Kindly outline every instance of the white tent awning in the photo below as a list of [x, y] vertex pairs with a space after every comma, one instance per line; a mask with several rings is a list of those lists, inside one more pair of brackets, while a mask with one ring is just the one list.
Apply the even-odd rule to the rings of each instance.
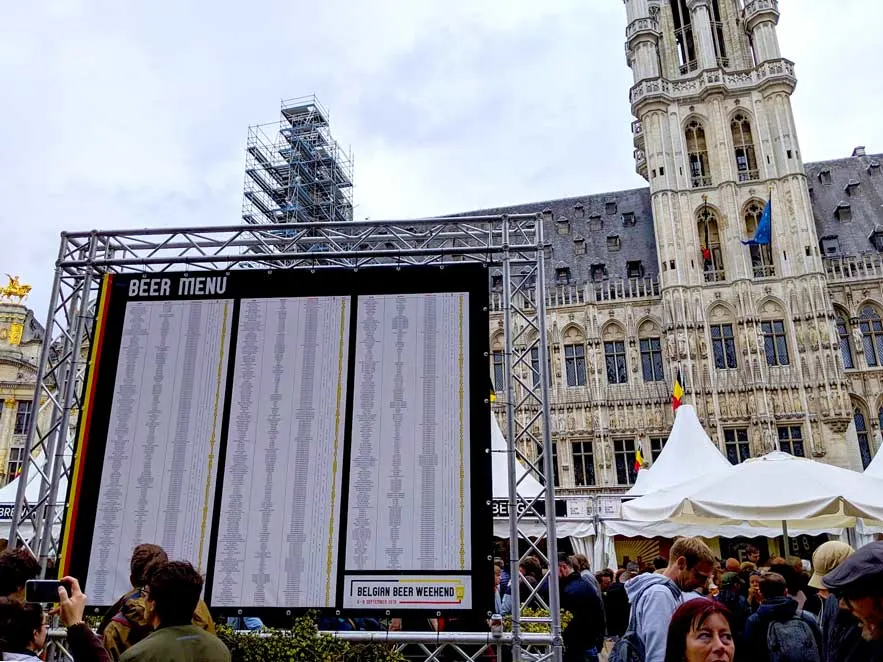
[[774, 452], [765, 456], [748, 460], [723, 474], [713, 475], [640, 497], [622, 505], [624, 519], [642, 521], [656, 521], [672, 519], [695, 523], [708, 518], [724, 520], [777, 522], [796, 520], [808, 520], [819, 516], [864, 517], [880, 520], [883, 513], [883, 480], [834, 466], [780, 452]]
[[732, 470], [732, 466], [705, 432], [692, 405], [682, 405], [677, 410], [674, 424], [662, 451], [650, 468], [639, 470], [635, 484], [627, 491], [626, 496], [637, 496], [648, 494], [709, 475]]
[[[492, 494], [494, 499], [509, 499], [509, 485], [508, 480], [509, 472], [508, 457], [509, 447], [496, 418], [491, 415], [492, 486]], [[516, 493], [527, 499], [535, 497], [542, 491], [542, 486], [536, 478], [527, 471], [520, 461], [516, 458], [515, 476], [517, 483]]]

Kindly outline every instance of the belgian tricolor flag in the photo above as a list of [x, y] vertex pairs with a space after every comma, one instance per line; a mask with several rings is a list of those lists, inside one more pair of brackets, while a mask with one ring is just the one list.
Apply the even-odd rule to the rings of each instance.
[[683, 388], [680, 369], [678, 369], [675, 376], [672, 395], [672, 405], [673, 411], [676, 411], [681, 404], [685, 393]]

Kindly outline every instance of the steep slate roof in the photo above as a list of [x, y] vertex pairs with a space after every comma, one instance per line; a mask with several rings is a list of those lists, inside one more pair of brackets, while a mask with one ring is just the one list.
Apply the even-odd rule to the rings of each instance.
[[[570, 268], [570, 284], [583, 284], [591, 279], [591, 265], [605, 264], [608, 279], [626, 278], [628, 261], [641, 261], [646, 277], [655, 277], [659, 272], [649, 188], [622, 191], [481, 210], [458, 215], [481, 214], [552, 213], [552, 219], [544, 224], [545, 243], [552, 245], [552, 256], [547, 274], [552, 282], [555, 278], [555, 268], [565, 266]], [[613, 237], [618, 237], [620, 249], [608, 249], [608, 237], [614, 243]], [[625, 219], [633, 213], [634, 225], [625, 225]], [[585, 241], [585, 253], [580, 253], [579, 240]]]
[[[877, 154], [806, 164], [806, 172], [810, 188], [817, 231], [819, 238], [836, 236], [839, 244], [839, 254], [844, 255], [854, 255], [877, 251], [869, 238], [877, 226], [883, 232], [883, 154]], [[837, 211], [838, 205], [848, 205], [848, 220], [839, 220]], [[825, 174], [825, 170], [830, 176], [830, 184]], [[845, 217], [841, 211], [840, 218]]]
[[[609, 280], [626, 278], [628, 261], [641, 261], [645, 277], [656, 278], [659, 272], [649, 188], [629, 190], [486, 209], [449, 215], [539, 213], [552, 211], [552, 218], [544, 223], [545, 241], [552, 246], [552, 255], [547, 272], [550, 283], [554, 283], [558, 266], [567, 266], [570, 270], [570, 283], [579, 285], [591, 280], [591, 266], [597, 264], [605, 264]], [[876, 251], [868, 236], [878, 227], [883, 231], [883, 153], [806, 164], [805, 168], [810, 188], [818, 237], [838, 236], [841, 255], [853, 255]], [[841, 202], [849, 204], [851, 220], [839, 221], [835, 210]], [[608, 247], [608, 237], [620, 237], [620, 249]], [[634, 214], [634, 226], [624, 226], [624, 217], [630, 213]], [[819, 175], [823, 171], [830, 172], [831, 184], [824, 184]], [[579, 239], [584, 240], [585, 252], [580, 253]]]

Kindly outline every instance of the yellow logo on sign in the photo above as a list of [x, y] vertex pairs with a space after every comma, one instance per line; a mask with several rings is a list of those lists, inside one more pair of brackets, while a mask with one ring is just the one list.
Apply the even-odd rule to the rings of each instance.
[[455, 587], [456, 598], [458, 602], [462, 602], [465, 596], [465, 587], [461, 584]]

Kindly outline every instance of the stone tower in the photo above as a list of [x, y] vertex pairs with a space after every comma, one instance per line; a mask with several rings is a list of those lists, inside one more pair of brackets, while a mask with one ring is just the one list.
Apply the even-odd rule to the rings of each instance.
[[[776, 0], [625, 0], [628, 19], [626, 53], [635, 81], [630, 93], [637, 171], [649, 182], [660, 272], [661, 309], [669, 368], [681, 371], [688, 392], [707, 415], [706, 424], [722, 433], [731, 416], [750, 419], [757, 451], [790, 450], [797, 434], [806, 454], [845, 466], [861, 467], [856, 445], [839, 443], [852, 415], [836, 333], [834, 311], [829, 295], [790, 99], [796, 84], [793, 63], [781, 57], [776, 31], [779, 14]], [[741, 242], [752, 237], [768, 200], [772, 210], [772, 240], [768, 246], [746, 246]]]

